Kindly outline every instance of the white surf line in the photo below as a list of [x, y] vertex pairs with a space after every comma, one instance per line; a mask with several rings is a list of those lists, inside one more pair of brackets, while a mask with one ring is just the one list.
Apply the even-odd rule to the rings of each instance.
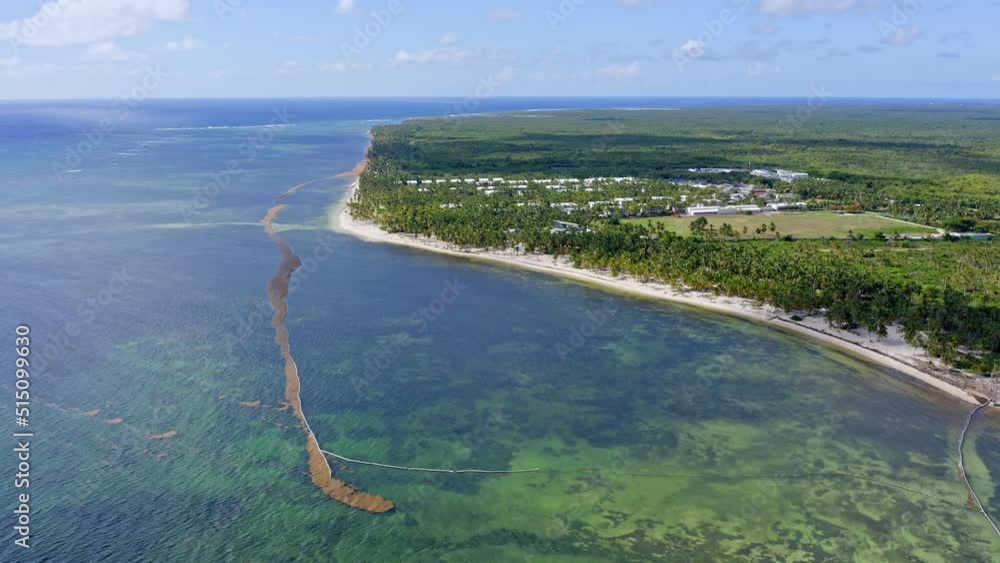
[[958, 448], [959, 457], [959, 461], [958, 465], [962, 479], [968, 491], [975, 502], [979, 511], [988, 521], [999, 537], [1000, 535], [1000, 528], [986, 510], [984, 506], [979, 499], [969, 480], [965, 466], [964, 459], [964, 445], [966, 441], [967, 433], [975, 416], [979, 411], [989, 407], [996, 403], [997, 399], [997, 391], [995, 387], [993, 399], [979, 406], [971, 412], [966, 422], [962, 431]]
[[517, 470], [494, 470], [472, 469], [447, 469], [431, 468], [409, 467], [378, 463], [374, 462], [353, 459], [320, 449], [322, 453], [346, 462], [397, 470], [427, 472], [460, 474], [461, 473], [494, 474], [508, 474], [525, 473], [542, 471], [542, 468], [537, 468]]

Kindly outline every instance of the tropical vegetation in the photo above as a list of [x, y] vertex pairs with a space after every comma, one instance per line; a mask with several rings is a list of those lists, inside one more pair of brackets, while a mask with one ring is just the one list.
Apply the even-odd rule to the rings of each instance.
[[[508, 249], [570, 257], [574, 264], [767, 303], [794, 314], [823, 314], [834, 327], [865, 329], [884, 336], [896, 324], [907, 340], [955, 367], [992, 375], [1000, 357], [1000, 252], [992, 241], [936, 239], [908, 240], [897, 235], [801, 240], [780, 232], [768, 218], [749, 233], [724, 222], [718, 230], [699, 220], [691, 223], [691, 233], [676, 233], [659, 222], [622, 220], [628, 216], [671, 213], [692, 200], [691, 182], [709, 182], [700, 197], [713, 200], [723, 196], [715, 186], [724, 182], [747, 183], [790, 192], [813, 208], [871, 210], [953, 231], [997, 230], [1000, 205], [1000, 138], [992, 129], [1000, 111], [994, 106], [922, 108], [836, 106], [815, 111], [813, 119], [792, 130], [773, 125], [794, 108], [757, 108], [678, 111], [558, 112], [456, 119], [418, 120], [374, 129], [369, 167], [351, 204], [353, 214], [388, 229], [479, 248]], [[758, 166], [807, 170], [812, 178], [787, 184], [749, 175], [746, 169]], [[561, 192], [528, 180], [602, 178]], [[687, 170], [703, 166], [740, 166], [744, 170], [709, 174]], [[478, 177], [504, 177], [506, 181], [483, 191]], [[943, 135], [938, 128], [959, 132], [954, 136]]]

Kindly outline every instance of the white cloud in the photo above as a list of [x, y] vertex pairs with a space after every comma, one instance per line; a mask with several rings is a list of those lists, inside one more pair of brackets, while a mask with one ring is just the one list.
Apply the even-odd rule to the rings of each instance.
[[441, 45], [452, 45], [458, 42], [458, 35], [454, 32], [447, 32], [440, 37], [438, 41]]
[[441, 63], [454, 63], [461, 62], [471, 56], [472, 52], [468, 50], [451, 48], [453, 49], [428, 49], [413, 51], [402, 49], [397, 51], [390, 61], [393, 65], [418, 64]]
[[883, 42], [889, 45], [896, 46], [905, 46], [911, 44], [922, 36], [921, 30], [916, 26], [909, 26], [911, 27], [898, 28], [886, 35]]
[[473, 51], [462, 49], [447, 49], [440, 53], [438, 59], [443, 62], [451, 62], [455, 63], [463, 61], [474, 55]]
[[174, 51], [185, 51], [199, 49], [205, 46], [201, 40], [191, 37], [187, 37], [179, 41], [171, 41], [166, 44], [167, 50]]
[[8, 57], [4, 58], [0, 58], [0, 76], [15, 78], [30, 78], [53, 74], [57, 69], [56, 65], [50, 63], [36, 64], [28, 63], [18, 57]]
[[766, 22], [755, 23], [751, 28], [751, 31], [755, 34], [764, 35], [768, 35], [776, 33], [779, 29], [775, 26], [770, 23]]
[[507, 21], [518, 18], [522, 15], [521, 12], [510, 8], [497, 8], [488, 11], [487, 16], [492, 22]]
[[395, 65], [410, 64], [408, 63], [424, 64], [432, 62], [437, 52], [437, 49], [430, 49], [418, 51], [410, 51], [403, 49], [396, 52], [391, 61]]
[[633, 62], [628, 64], [611, 65], [598, 69], [595, 73], [596, 77], [607, 79], [633, 79], [638, 77], [641, 73], [641, 68], [639, 62]]
[[494, 82], [500, 85], [506, 84], [514, 79], [516, 75], [516, 70], [512, 67], [508, 66], [503, 68], [496, 74], [494, 78]]
[[697, 39], [690, 39], [675, 49], [673, 53], [675, 58], [697, 59], [703, 57], [706, 53], [705, 43]]
[[367, 70], [371, 69], [373, 65], [360, 63], [351, 63], [342, 61], [332, 62], [308, 63], [301, 63], [295, 60], [284, 60], [275, 69], [275, 73], [282, 75], [305, 74], [311, 74], [316, 72], [329, 73], [344, 73]]
[[146, 55], [138, 52], [123, 49], [113, 41], [91, 44], [81, 56], [83, 62], [97, 63], [108, 62], [132, 62], [141, 61], [146, 59]]
[[339, 0], [336, 8], [336, 12], [341, 15], [346, 15], [353, 11], [355, 7], [355, 0]]
[[33, 16], [0, 23], [0, 39], [6, 39], [14, 45], [23, 45], [39, 47], [58, 47], [68, 45], [93, 43], [137, 35], [147, 30], [156, 21], [178, 21], [188, 17], [189, 0], [60, 0], [44, 3]]
[[294, 60], [285, 60], [275, 69], [275, 73], [283, 75], [291, 74], [306, 70], [306, 67]]
[[782, 73], [783, 69], [779, 66], [761, 62], [754, 62], [747, 65], [746, 72], [747, 76], [752, 78], [763, 77]]
[[770, 15], [780, 16], [799, 15], [826, 12], [840, 13], [855, 10], [862, 10], [878, 7], [879, 0], [762, 0], [760, 6], [760, 12]]
[[316, 69], [322, 72], [345, 73], [355, 71], [368, 70], [372, 68], [370, 64], [338, 62], [333, 63], [320, 63]]

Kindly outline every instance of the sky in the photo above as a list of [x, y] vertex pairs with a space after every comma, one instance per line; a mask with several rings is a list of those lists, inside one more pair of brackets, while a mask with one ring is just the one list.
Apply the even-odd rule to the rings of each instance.
[[808, 97], [818, 92], [830, 97], [1000, 98], [1000, 0], [224, 0], [4, 0], [0, 5], [0, 99], [119, 98], [139, 88], [149, 97], [663, 96]]

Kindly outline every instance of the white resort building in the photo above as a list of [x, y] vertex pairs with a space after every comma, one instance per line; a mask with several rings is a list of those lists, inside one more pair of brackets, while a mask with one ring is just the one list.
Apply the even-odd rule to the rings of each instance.
[[693, 206], [687, 208], [687, 215], [695, 216], [726, 214], [758, 213], [762, 211], [760, 207], [756, 205], [735, 205], [731, 206]]

